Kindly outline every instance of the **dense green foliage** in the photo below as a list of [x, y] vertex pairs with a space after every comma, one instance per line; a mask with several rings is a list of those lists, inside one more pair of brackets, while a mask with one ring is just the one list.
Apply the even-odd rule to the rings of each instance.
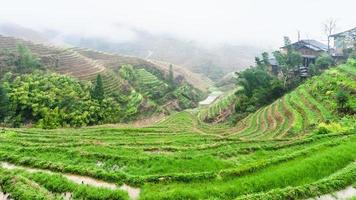
[[105, 98], [100, 101], [91, 97], [90, 93], [91, 87], [67, 76], [52, 74], [48, 74], [40, 72], [15, 76], [7, 74], [3, 81], [3, 87], [7, 90], [7, 94], [9, 99], [8, 107], [9, 109], [8, 122], [14, 126], [18, 126], [24, 123], [35, 123], [37, 127], [48, 128], [53, 128], [65, 126], [83, 126], [118, 121], [120, 114], [120, 105], [114, 99], [109, 97]]
[[7, 116], [8, 112], [8, 97], [7, 92], [0, 83], [0, 121], [5, 120], [3, 119]]
[[235, 109], [237, 113], [253, 112], [258, 108], [271, 102], [280, 97], [284, 94], [285, 90], [281, 81], [268, 73], [266, 68], [261, 67], [265, 65], [258, 64], [257, 67], [252, 67], [243, 71], [239, 73], [238, 72], [237, 85], [243, 87], [243, 89], [235, 94], [239, 96]]

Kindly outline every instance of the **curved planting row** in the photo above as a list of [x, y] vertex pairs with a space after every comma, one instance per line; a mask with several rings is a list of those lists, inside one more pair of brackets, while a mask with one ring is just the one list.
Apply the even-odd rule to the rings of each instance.
[[64, 51], [58, 55], [58, 62], [56, 63], [55, 70], [59, 72], [59, 73], [66, 74], [82, 79], [87, 80], [92, 80], [98, 74], [104, 71], [105, 69], [104, 67], [96, 63], [92, 60], [81, 55], [76, 52], [68, 50], [67, 50], [65, 51]]
[[316, 112], [320, 113], [320, 116], [323, 120], [330, 119], [333, 117], [330, 111], [328, 110], [321, 104], [309, 94], [308, 89], [306, 89], [304, 85], [300, 87], [299, 91], [304, 97], [311, 105]]
[[309, 129], [313, 128], [320, 122], [331, 118], [332, 114], [328, 110], [309, 94], [304, 85], [302, 85], [294, 91], [277, 100], [268, 106], [261, 108], [254, 113], [239, 122], [236, 126], [239, 129], [233, 133], [225, 133], [224, 136], [232, 137], [231, 136], [244, 138], [255, 139], [271, 138], [292, 137], [300, 136], [307, 133]]

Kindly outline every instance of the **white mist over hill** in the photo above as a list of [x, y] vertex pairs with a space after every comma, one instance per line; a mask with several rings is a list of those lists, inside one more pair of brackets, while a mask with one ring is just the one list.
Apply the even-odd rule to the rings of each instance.
[[314, 38], [320, 40], [325, 39], [322, 30], [322, 22], [331, 17], [338, 20], [338, 30], [343, 30], [355, 26], [356, 16], [354, 12], [356, 2], [352, 0], [341, 0], [336, 2], [329, 0], [272, 0], [268, 1], [258, 0], [181, 0], [177, 1], [155, 0], [148, 1], [136, 0], [127, 1], [123, 0], [78, 0], [74, 1], [68, 0], [53, 1], [39, 0], [26, 1], [20, 0], [2, 1], [0, 9], [0, 20], [14, 23], [37, 29], [47, 29], [60, 30], [67, 33], [89, 36], [102, 37], [117, 41], [125, 41], [135, 39], [135, 33], [130, 29], [134, 27], [155, 34], [168, 34], [180, 38], [197, 41], [207, 44], [226, 43], [244, 45], [257, 45], [265, 47], [277, 47], [282, 44], [282, 36], [287, 35], [295, 39], [299, 30], [303, 38]]

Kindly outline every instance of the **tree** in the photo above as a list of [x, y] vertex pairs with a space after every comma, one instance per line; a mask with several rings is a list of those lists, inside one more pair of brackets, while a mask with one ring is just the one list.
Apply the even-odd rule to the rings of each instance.
[[96, 83], [95, 81], [94, 87], [92, 91], [92, 98], [97, 100], [102, 101], [104, 98], [104, 91], [102, 79], [100, 74], [98, 74], [96, 78]]
[[269, 58], [269, 54], [267, 52], [263, 52], [262, 55], [262, 60], [265, 66], [269, 66], [270, 65]]
[[284, 88], [286, 88], [288, 84], [288, 80], [289, 82], [293, 77], [292, 73], [291, 75], [291, 70], [297, 67], [302, 64], [302, 57], [300, 53], [294, 50], [293, 46], [292, 46], [289, 38], [284, 36], [284, 40], [286, 52], [282, 52], [278, 51], [274, 52], [273, 54], [277, 61], [279, 65], [282, 77], [283, 84]]
[[0, 121], [3, 121], [6, 116], [7, 116], [8, 110], [8, 98], [7, 93], [5, 89], [1, 84], [0, 86]]
[[131, 83], [135, 81], [136, 81], [136, 74], [134, 69], [132, 65], [128, 64], [129, 65], [122, 65], [119, 71], [120, 76]]
[[334, 64], [334, 60], [333, 59], [330, 55], [325, 53], [326, 54], [322, 54], [316, 59], [315, 66], [319, 68], [320, 69], [325, 69], [329, 67]]
[[25, 46], [21, 44], [18, 44], [17, 46], [17, 50], [19, 54], [18, 60], [15, 63], [15, 64], [20, 72], [30, 72], [34, 69], [39, 68], [41, 65], [40, 59], [33, 55], [29, 49]]
[[323, 23], [323, 28], [324, 34], [325, 34], [327, 38], [328, 52], [329, 54], [330, 52], [330, 40], [331, 36], [334, 32], [336, 28], [336, 20], [331, 18], [327, 20]]
[[348, 97], [346, 92], [342, 89], [341, 89], [337, 92], [336, 97], [338, 109], [339, 111], [344, 112], [346, 107], [346, 105], [348, 101]]
[[320, 74], [320, 70], [318, 66], [314, 64], [310, 64], [309, 67], [309, 73], [311, 76], [315, 76]]

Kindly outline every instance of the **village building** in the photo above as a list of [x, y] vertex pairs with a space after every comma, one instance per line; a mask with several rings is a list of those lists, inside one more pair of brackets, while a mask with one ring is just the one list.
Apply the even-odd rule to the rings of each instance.
[[[328, 51], [328, 46], [318, 41], [314, 40], [301, 40], [297, 42], [291, 44], [294, 50], [300, 53], [302, 57], [303, 61], [303, 67], [308, 68], [310, 64], [315, 64], [316, 59], [319, 55]], [[282, 51], [286, 51], [287, 49], [287, 47], [281, 47]]]
[[[296, 51], [300, 53], [302, 58], [302, 65], [297, 67], [289, 72], [297, 76], [303, 77], [307, 77], [309, 76], [308, 71], [308, 69], [311, 64], [315, 64], [317, 57], [323, 53], [327, 53], [328, 49], [327, 45], [324, 44], [315, 40], [301, 40], [299, 41], [291, 44], [292, 48]], [[274, 57], [273, 57], [269, 59], [270, 67], [269, 65], [269, 70], [271, 74], [278, 75], [279, 73], [279, 65], [277, 61]], [[285, 47], [281, 47], [281, 51], [286, 53], [287, 49], [286, 45]]]
[[331, 35], [330, 37], [334, 39], [334, 45], [333, 56], [336, 57], [342, 57], [346, 56], [347, 58], [347, 51], [353, 48], [355, 44], [356, 40], [356, 26], [355, 28], [345, 31], [335, 34]]

